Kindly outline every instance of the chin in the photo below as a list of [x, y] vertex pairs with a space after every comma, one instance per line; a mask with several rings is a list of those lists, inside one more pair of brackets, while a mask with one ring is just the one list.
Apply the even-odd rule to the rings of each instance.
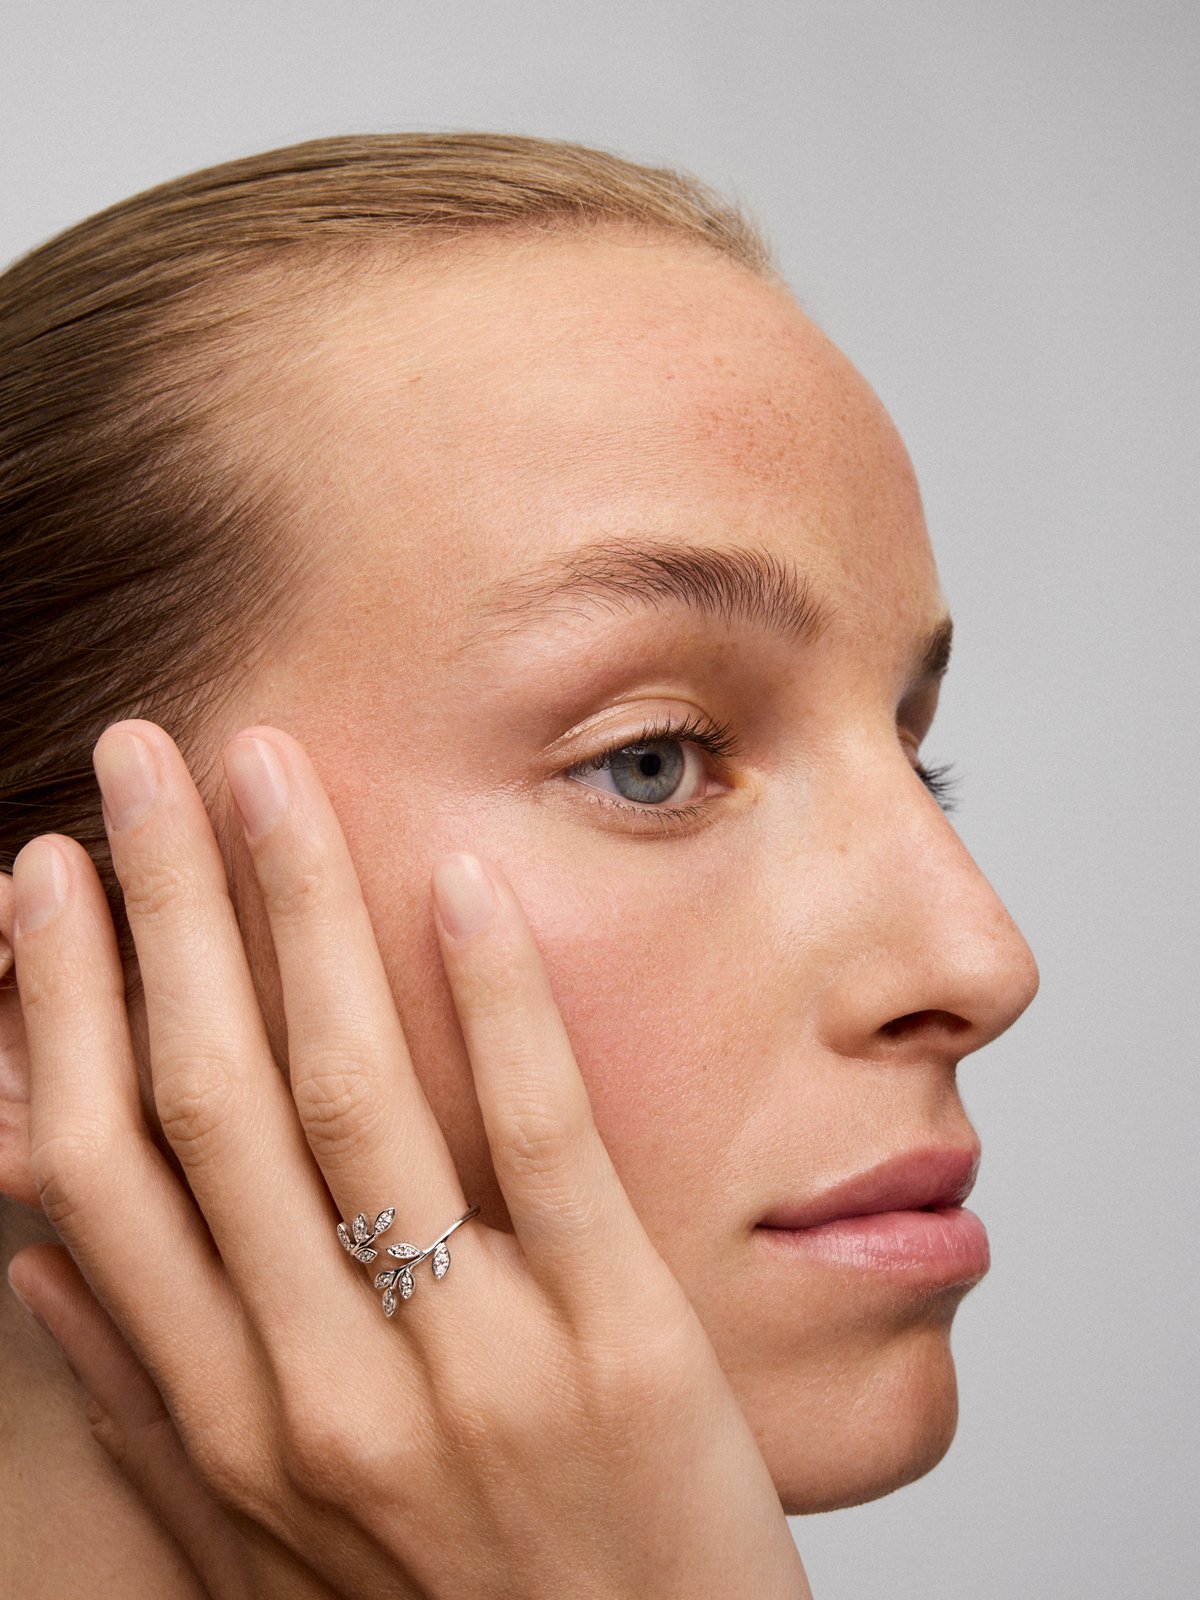
[[880, 1498], [926, 1474], [943, 1459], [952, 1442], [958, 1419], [957, 1387], [947, 1329], [924, 1328], [872, 1360], [862, 1354], [830, 1361], [823, 1371], [791, 1372], [791, 1394], [773, 1391], [754, 1411], [769, 1420], [758, 1427], [749, 1415], [784, 1511], [788, 1516], [833, 1511]]

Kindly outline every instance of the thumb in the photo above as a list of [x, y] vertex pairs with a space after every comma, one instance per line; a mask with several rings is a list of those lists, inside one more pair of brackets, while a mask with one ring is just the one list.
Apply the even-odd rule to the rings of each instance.
[[225, 1596], [248, 1594], [239, 1542], [222, 1511], [196, 1473], [158, 1389], [102, 1305], [96, 1299], [69, 1253], [59, 1245], [39, 1244], [24, 1248], [9, 1261], [8, 1282], [16, 1296], [54, 1339], [88, 1396], [84, 1411], [93, 1435], [184, 1551], [208, 1592]]

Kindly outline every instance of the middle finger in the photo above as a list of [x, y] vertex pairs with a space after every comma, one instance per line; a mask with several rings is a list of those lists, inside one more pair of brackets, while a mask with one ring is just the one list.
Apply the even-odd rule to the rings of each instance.
[[[468, 1208], [446, 1139], [415, 1072], [354, 865], [333, 808], [305, 750], [296, 740], [276, 728], [251, 728], [240, 733], [224, 750], [226, 773], [241, 816], [272, 931], [286, 1013], [291, 1091], [310, 1147], [344, 1216], [365, 1212], [372, 1223], [377, 1213], [400, 1202], [399, 1226], [377, 1249], [421, 1233], [420, 1248]], [[403, 1195], [396, 1194], [396, 1178], [403, 1173]]]

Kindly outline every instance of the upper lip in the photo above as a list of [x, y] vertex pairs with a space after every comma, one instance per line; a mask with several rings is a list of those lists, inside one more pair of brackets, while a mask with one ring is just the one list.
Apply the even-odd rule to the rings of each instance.
[[927, 1147], [901, 1153], [808, 1198], [779, 1205], [763, 1218], [758, 1226], [801, 1230], [843, 1218], [895, 1210], [919, 1210], [958, 1206], [967, 1197], [974, 1184], [981, 1156], [978, 1146], [968, 1147]]

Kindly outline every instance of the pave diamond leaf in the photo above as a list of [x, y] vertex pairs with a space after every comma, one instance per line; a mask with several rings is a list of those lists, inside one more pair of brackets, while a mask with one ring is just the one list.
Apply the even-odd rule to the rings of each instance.
[[354, 1218], [353, 1227], [353, 1235], [356, 1242], [361, 1243], [365, 1242], [369, 1236], [370, 1230], [365, 1215], [361, 1213]]
[[383, 1309], [386, 1316], [390, 1317], [393, 1315], [396, 1305], [395, 1288], [389, 1287], [386, 1291], [383, 1297]]
[[413, 1244], [406, 1242], [386, 1246], [386, 1252], [397, 1259], [408, 1260], [418, 1257], [422, 1254], [421, 1250]]
[[344, 1248], [352, 1253], [354, 1246], [350, 1236], [344, 1224], [340, 1222], [337, 1226], [337, 1235]]
[[414, 1290], [414, 1281], [411, 1270], [407, 1268], [401, 1268], [398, 1274], [398, 1285], [401, 1296], [405, 1299], [410, 1298]]
[[379, 1289], [390, 1287], [398, 1272], [394, 1269], [379, 1273], [374, 1280], [374, 1288]]
[[373, 1232], [377, 1234], [387, 1230], [392, 1224], [395, 1214], [395, 1207], [384, 1209], [376, 1218]]
[[356, 1259], [366, 1264], [368, 1264], [377, 1257], [378, 1252], [369, 1246], [364, 1244], [355, 1246], [352, 1252]]
[[432, 1270], [435, 1278], [442, 1279], [448, 1270], [451, 1262], [450, 1253], [446, 1242], [442, 1241], [436, 1246], [432, 1260]]

